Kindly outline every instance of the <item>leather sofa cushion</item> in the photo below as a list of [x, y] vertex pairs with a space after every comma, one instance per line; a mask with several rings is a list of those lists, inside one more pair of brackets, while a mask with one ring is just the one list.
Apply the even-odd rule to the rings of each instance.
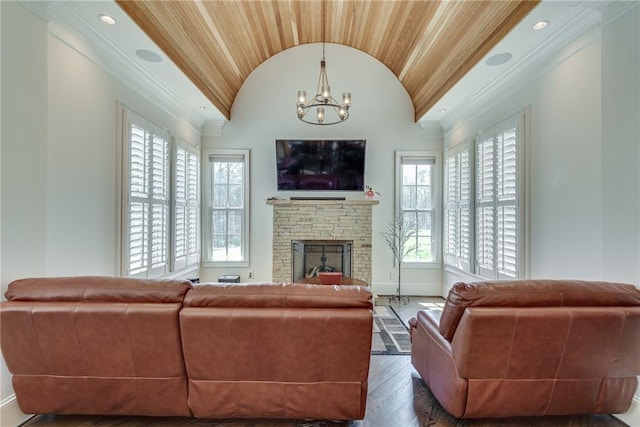
[[607, 306], [640, 306], [640, 290], [631, 284], [569, 280], [515, 280], [515, 281], [464, 283], [460, 282], [455, 284], [450, 291], [446, 300], [438, 329], [445, 339], [451, 341], [461, 318], [467, 307], [572, 307]]
[[334, 286], [291, 283], [253, 283], [249, 284], [206, 284], [196, 285], [185, 295], [184, 307], [256, 307], [337, 308], [373, 308], [373, 297], [369, 288], [358, 286]]
[[85, 276], [80, 277], [30, 278], [17, 280], [9, 284], [8, 289], [5, 295], [8, 301], [32, 301], [51, 302], [55, 301], [74, 302], [115, 302], [138, 303], [180, 303], [191, 286], [190, 282], [186, 280], [154, 280], [114, 277]]

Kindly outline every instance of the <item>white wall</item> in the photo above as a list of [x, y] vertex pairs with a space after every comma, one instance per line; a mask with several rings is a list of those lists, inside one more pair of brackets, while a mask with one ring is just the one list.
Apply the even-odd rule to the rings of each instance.
[[[2, 295], [6, 290], [6, 286], [10, 280], [27, 275], [43, 275], [47, 272], [45, 266], [46, 252], [45, 232], [46, 224], [46, 159], [47, 107], [46, 103], [47, 81], [46, 28], [19, 4], [11, 2], [1, 2], [2, 12], [2, 114], [1, 165], [2, 247]], [[13, 393], [9, 376], [3, 359], [0, 398], [6, 404]], [[2, 423], [19, 420], [20, 414], [13, 410], [2, 414]], [[17, 38], [21, 40], [20, 45], [11, 42]]]
[[[633, 283], [640, 288], [640, 203], [640, 5], [636, 7], [602, 29], [602, 151], [603, 185], [603, 275], [604, 279]], [[619, 418], [631, 425], [640, 425], [640, 388], [636, 393], [631, 410]]]
[[200, 134], [184, 121], [169, 115], [108, 74], [57, 38], [48, 36], [48, 103], [47, 182], [46, 199], [47, 205], [46, 244], [47, 250], [46, 275], [77, 275], [88, 274], [117, 275], [116, 264], [116, 218], [117, 214], [116, 163], [116, 104], [118, 100], [147, 118], [171, 129], [172, 133], [193, 144], [200, 145]]
[[[175, 135], [198, 146], [200, 142], [200, 132], [189, 124], [185, 117], [172, 117], [109, 75], [85, 57], [48, 32], [47, 25], [18, 2], [0, 2], [2, 41], [2, 96], [1, 185], [0, 214], [2, 235], [0, 256], [2, 295], [12, 280], [23, 277], [73, 275], [114, 275], [116, 271], [116, 104], [118, 100], [152, 120], [170, 128]], [[19, 414], [4, 409], [14, 409], [10, 377], [2, 359], [0, 389], [1, 425], [16, 425]]]
[[[529, 244], [529, 277], [584, 278], [602, 278], [602, 181], [600, 143], [600, 44], [596, 39], [551, 70], [522, 89], [503, 98], [498, 102], [489, 106], [476, 116], [461, 120], [456, 127], [445, 134], [445, 144], [452, 146], [472, 136], [474, 132], [494, 124], [529, 107], [530, 138], [525, 149], [527, 166], [525, 174], [526, 185], [529, 190], [526, 206], [531, 233]], [[580, 41], [569, 50], [584, 43]]]
[[[528, 188], [527, 208], [530, 230], [528, 249], [529, 278], [566, 278], [619, 281], [640, 285], [638, 262], [640, 258], [640, 133], [639, 129], [640, 105], [640, 37], [638, 28], [640, 23], [640, 7], [636, 6], [629, 12], [604, 27], [585, 35], [557, 55], [553, 61], [557, 63], [521, 89], [504, 92], [499, 99], [487, 104], [477, 116], [461, 118], [452, 129], [445, 129], [445, 144], [449, 146], [459, 143], [476, 131], [497, 122], [529, 106], [531, 123], [526, 175]], [[619, 417], [631, 425], [640, 425], [640, 390], [629, 413]], [[445, 271], [443, 295], [456, 280], [470, 280], [469, 276]]]
[[[442, 150], [439, 137], [425, 139], [420, 124], [414, 123], [414, 111], [409, 96], [399, 82], [387, 68], [372, 57], [346, 46], [328, 44], [326, 48], [327, 72], [333, 95], [339, 98], [344, 91], [352, 92], [353, 104], [349, 118], [346, 122], [330, 126], [315, 126], [303, 123], [297, 119], [295, 106], [297, 90], [306, 90], [308, 95], [315, 93], [320, 66], [321, 44], [309, 44], [290, 49], [274, 56], [254, 70], [244, 83], [232, 107], [231, 120], [223, 126], [221, 136], [203, 136], [203, 146], [207, 148], [251, 149], [251, 217], [250, 268], [201, 268], [201, 281], [212, 281], [222, 274], [240, 273], [242, 282], [248, 280], [248, 271], [254, 271], [256, 281], [270, 281], [272, 276], [272, 208], [264, 202], [271, 197], [285, 198], [296, 196], [295, 192], [276, 192], [275, 138], [363, 138], [367, 140], [366, 168], [366, 183], [381, 193], [379, 206], [373, 206], [373, 289], [382, 295], [395, 292], [396, 285], [391, 253], [379, 234], [393, 216], [394, 204], [394, 150]], [[403, 269], [403, 289], [408, 293], [416, 295], [438, 294], [440, 290], [440, 270]], [[337, 196], [359, 199], [364, 197], [361, 192], [338, 193], [334, 192], [305, 193], [296, 195]]]
[[630, 12], [603, 29], [602, 79], [602, 148], [603, 180], [603, 231], [604, 241], [603, 260], [604, 276], [609, 279], [640, 284], [637, 261], [640, 256], [640, 239], [635, 238], [640, 232], [638, 218], [640, 218], [640, 164], [638, 160], [640, 153], [640, 134], [638, 116], [640, 109], [640, 39], [638, 6]]

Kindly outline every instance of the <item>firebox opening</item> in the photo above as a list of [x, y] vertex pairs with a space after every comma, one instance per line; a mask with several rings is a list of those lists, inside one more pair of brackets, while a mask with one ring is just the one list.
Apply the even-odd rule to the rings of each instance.
[[341, 272], [344, 277], [351, 277], [351, 260], [353, 241], [324, 240], [292, 240], [292, 281], [310, 277], [315, 277], [321, 272]]

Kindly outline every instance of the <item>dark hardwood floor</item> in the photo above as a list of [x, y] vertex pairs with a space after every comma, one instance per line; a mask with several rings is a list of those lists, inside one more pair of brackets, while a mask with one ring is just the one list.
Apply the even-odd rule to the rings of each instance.
[[[24, 424], [25, 427], [47, 426], [52, 427], [120, 427], [153, 426], [182, 427], [193, 426], [236, 427], [331, 427], [338, 426], [361, 427], [385, 427], [470, 426], [478, 427], [501, 426], [521, 426], [560, 427], [564, 426], [585, 427], [626, 427], [624, 423], [609, 415], [603, 415], [560, 417], [535, 417], [503, 419], [461, 420], [454, 418], [443, 410], [412, 366], [410, 360], [410, 356], [371, 356], [371, 362], [366, 416], [363, 420], [344, 422], [297, 420], [206, 420], [187, 418], [68, 416], [41, 415], [34, 417]], [[391, 305], [405, 323], [421, 309], [441, 305], [445, 301], [439, 298], [420, 298], [414, 297], [406, 304], [391, 303]], [[388, 305], [388, 297], [379, 297], [376, 304]]]

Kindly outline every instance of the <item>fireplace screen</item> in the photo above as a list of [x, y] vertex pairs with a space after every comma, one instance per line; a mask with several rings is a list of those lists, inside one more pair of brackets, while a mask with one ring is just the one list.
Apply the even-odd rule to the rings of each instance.
[[317, 276], [321, 272], [341, 272], [344, 277], [351, 277], [351, 265], [352, 241], [318, 240], [293, 240], [292, 245], [292, 282], [304, 278]]

